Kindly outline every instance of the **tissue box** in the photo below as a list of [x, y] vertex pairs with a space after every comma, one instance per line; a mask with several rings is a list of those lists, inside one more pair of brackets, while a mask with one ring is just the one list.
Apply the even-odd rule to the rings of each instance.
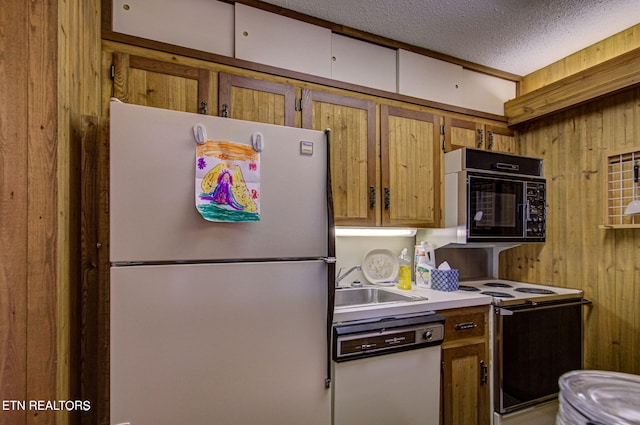
[[459, 289], [458, 271], [457, 269], [447, 270], [443, 270], [435, 269], [431, 271], [431, 288], [435, 290], [446, 291], [455, 291]]

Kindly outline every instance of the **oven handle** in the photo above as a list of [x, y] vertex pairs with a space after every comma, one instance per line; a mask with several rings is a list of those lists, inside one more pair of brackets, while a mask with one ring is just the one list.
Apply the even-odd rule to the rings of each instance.
[[561, 303], [549, 305], [533, 306], [535, 307], [513, 310], [509, 310], [511, 309], [496, 307], [496, 313], [502, 316], [510, 316], [516, 313], [535, 311], [556, 308], [573, 306], [578, 305], [585, 305], [593, 303], [589, 300], [584, 299], [577, 302]]

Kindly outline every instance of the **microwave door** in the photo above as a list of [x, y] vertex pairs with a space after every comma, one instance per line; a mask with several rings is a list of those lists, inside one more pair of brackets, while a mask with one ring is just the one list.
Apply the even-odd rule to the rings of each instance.
[[497, 179], [489, 177], [469, 176], [468, 204], [468, 222], [469, 238], [511, 238], [522, 237], [524, 233], [524, 217], [525, 213], [524, 202], [524, 191], [523, 182], [511, 180]]

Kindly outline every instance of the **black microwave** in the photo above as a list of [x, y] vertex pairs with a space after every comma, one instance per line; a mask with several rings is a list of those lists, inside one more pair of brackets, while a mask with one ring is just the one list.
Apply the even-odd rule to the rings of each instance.
[[542, 174], [542, 160], [526, 157], [467, 148], [445, 153], [445, 204], [444, 208], [445, 228], [456, 228], [456, 243], [482, 242], [544, 242], [546, 237], [546, 182]]

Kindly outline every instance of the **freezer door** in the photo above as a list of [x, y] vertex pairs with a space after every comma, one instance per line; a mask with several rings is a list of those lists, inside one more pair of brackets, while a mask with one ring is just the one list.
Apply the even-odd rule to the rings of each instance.
[[111, 358], [110, 404], [112, 424], [127, 423], [139, 425], [212, 424], [221, 425], [272, 425], [293, 424], [326, 425], [331, 421], [330, 390], [325, 389], [326, 364], [326, 263], [315, 261], [303, 262], [188, 265], [115, 267], [111, 269]]
[[[315, 258], [327, 256], [327, 197], [326, 193], [327, 157], [327, 141], [323, 132], [208, 116], [112, 102], [110, 121], [110, 253], [112, 262], [116, 262], [278, 258]], [[261, 221], [246, 223], [217, 223], [204, 220], [195, 208], [195, 187], [196, 147], [193, 128], [198, 122], [205, 126], [209, 139], [251, 144], [254, 132], [258, 131], [263, 134], [264, 148], [260, 155]]]

